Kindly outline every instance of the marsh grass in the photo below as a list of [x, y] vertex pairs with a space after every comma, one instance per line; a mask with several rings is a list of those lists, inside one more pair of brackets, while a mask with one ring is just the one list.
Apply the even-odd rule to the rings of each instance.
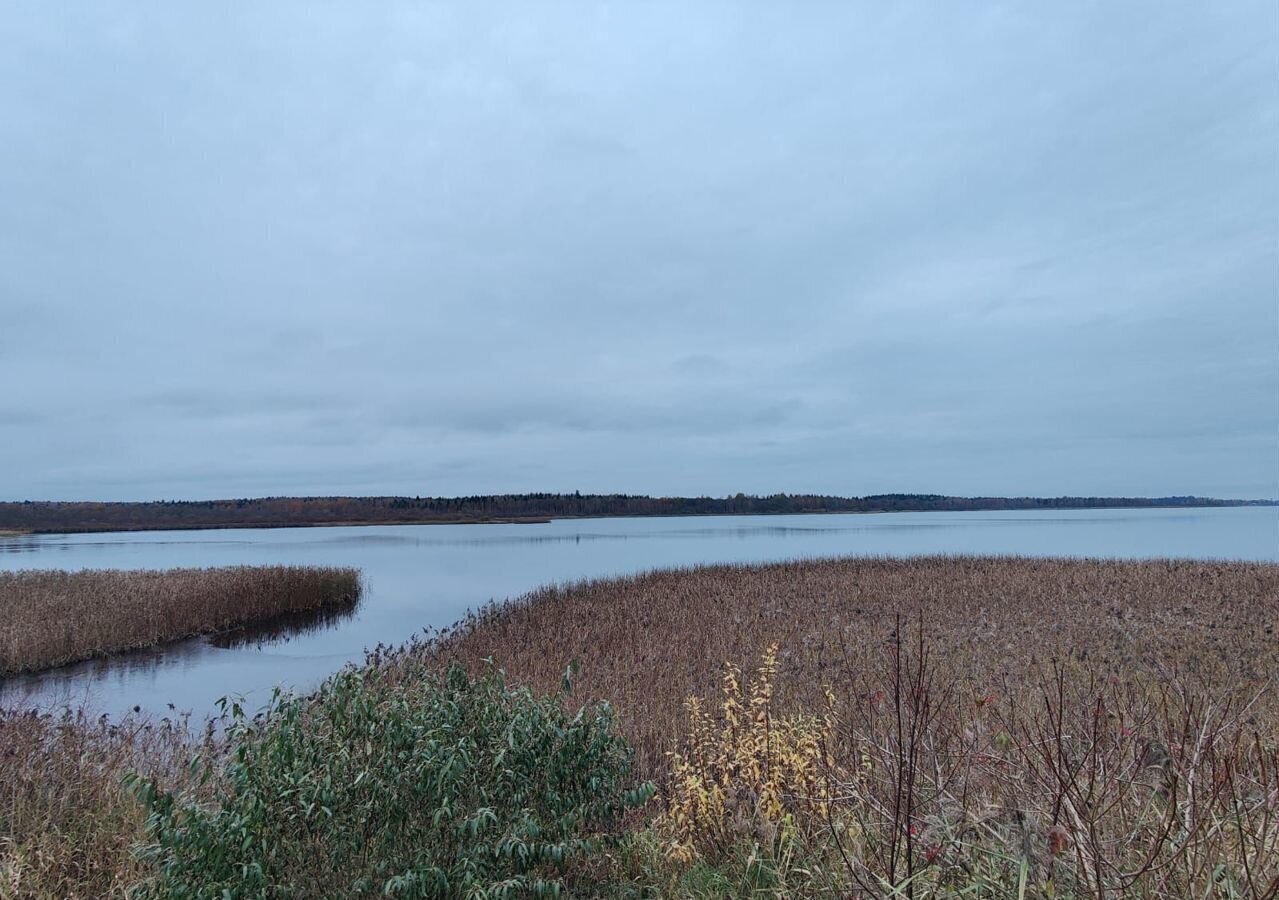
[[778, 703], [821, 710], [826, 687], [853, 692], [896, 640], [898, 618], [921, 624], [935, 664], [971, 697], [991, 695], [1006, 705], [1035, 697], [1038, 680], [1056, 664], [1065, 668], [1070, 685], [1116, 677], [1127, 683], [1165, 683], [1173, 676], [1221, 702], [1227, 693], [1260, 694], [1249, 715], [1272, 728], [1279, 720], [1279, 697], [1273, 689], [1279, 663], [1279, 565], [1264, 563], [1039, 559], [1008, 557], [926, 557], [922, 558], [845, 558], [663, 570], [629, 577], [544, 587], [508, 603], [489, 605], [443, 633], [427, 651], [442, 661], [460, 661], [476, 667], [490, 657], [510, 674], [542, 690], [553, 689], [567, 660], [579, 661], [578, 692], [612, 701], [636, 747], [641, 768], [658, 771], [683, 728], [686, 698], [714, 694], [727, 662], [749, 671], [774, 642], [779, 646]]
[[0, 572], [0, 677], [50, 668], [86, 659], [143, 648], [178, 639], [320, 611], [339, 611], [355, 605], [361, 592], [358, 570], [348, 568], [292, 566], [127, 570], [34, 571]]
[[124, 897], [129, 886], [141, 879], [145, 869], [132, 853], [133, 845], [145, 837], [145, 811], [125, 787], [124, 776], [133, 770], [145, 771], [162, 784], [193, 786], [184, 764], [192, 750], [213, 736], [192, 735], [185, 720], [163, 720], [154, 724], [134, 717], [117, 724], [76, 713], [53, 715], [0, 708], [0, 897], [36, 900], [92, 900]]
[[[579, 691], [613, 700], [644, 774], [656, 780], [665, 811], [640, 852], [622, 864], [623, 876], [695, 896], [1024, 897], [1273, 897], [1279, 894], [1279, 648], [1279, 565], [1239, 563], [935, 557], [915, 560], [852, 559], [698, 568], [545, 589], [478, 613], [422, 652], [472, 665], [491, 657], [513, 677], [548, 686], [565, 658], [580, 660]], [[749, 694], [741, 696], [742, 678], [762, 661]], [[821, 756], [825, 778], [817, 785], [811, 770]]]

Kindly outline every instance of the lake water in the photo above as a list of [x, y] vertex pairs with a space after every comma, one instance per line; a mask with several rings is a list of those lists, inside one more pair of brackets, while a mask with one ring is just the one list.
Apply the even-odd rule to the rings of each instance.
[[679, 565], [837, 555], [1020, 554], [1041, 556], [1188, 557], [1279, 561], [1279, 507], [1236, 508], [700, 517], [561, 520], [535, 525], [449, 525], [154, 532], [0, 538], [0, 569], [57, 568], [154, 568], [286, 563], [356, 566], [364, 572], [365, 594], [356, 611], [340, 620], [300, 631], [231, 641], [224, 638], [195, 639], [111, 660], [79, 664], [36, 676], [0, 680], [0, 703], [50, 706], [71, 702], [116, 716], [134, 706], [164, 715], [170, 704], [203, 716], [220, 696], [239, 694], [263, 703], [275, 684], [306, 689], [376, 644], [400, 644], [427, 626], [444, 627], [486, 601], [519, 595], [539, 585]]

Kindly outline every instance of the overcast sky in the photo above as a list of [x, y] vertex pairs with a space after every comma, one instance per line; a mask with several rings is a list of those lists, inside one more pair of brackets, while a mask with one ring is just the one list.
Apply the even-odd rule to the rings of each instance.
[[135, 499], [350, 493], [457, 494], [536, 490], [702, 494], [757, 492], [1279, 496], [1279, 20], [1271, 0], [1193, 4], [606, 3], [90, 4], [34, 0], [0, 5], [0, 499]]

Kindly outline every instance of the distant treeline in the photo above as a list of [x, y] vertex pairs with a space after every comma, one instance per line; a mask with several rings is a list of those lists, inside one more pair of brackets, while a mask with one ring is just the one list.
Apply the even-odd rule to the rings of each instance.
[[415, 497], [285, 497], [200, 501], [112, 502], [0, 502], [0, 530], [46, 533], [241, 527], [276, 527], [357, 524], [407, 524], [510, 521], [529, 522], [565, 517], [673, 516], [697, 515], [1068, 509], [1273, 505], [1275, 501], [1226, 500], [1188, 496], [1152, 498], [1081, 497], [1032, 498], [958, 497], [929, 494], [883, 494], [858, 497], [782, 494], [767, 496], [738, 495], [726, 497], [655, 497], [623, 494], [601, 495], [539, 493], [445, 498]]

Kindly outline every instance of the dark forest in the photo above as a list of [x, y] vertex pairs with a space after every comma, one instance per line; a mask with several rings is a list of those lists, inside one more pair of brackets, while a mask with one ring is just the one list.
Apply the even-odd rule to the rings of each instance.
[[1079, 497], [958, 497], [928, 494], [884, 494], [855, 497], [784, 494], [756, 496], [742, 494], [726, 497], [656, 497], [637, 495], [532, 493], [445, 498], [425, 497], [278, 497], [198, 501], [115, 502], [71, 502], [33, 501], [0, 503], [0, 530], [45, 533], [256, 527], [283, 527], [370, 524], [417, 524], [489, 522], [536, 522], [569, 517], [731, 515], [1119, 508], [1154, 508], [1258, 505], [1274, 501], [1249, 501], [1180, 496], [1153, 498]]

